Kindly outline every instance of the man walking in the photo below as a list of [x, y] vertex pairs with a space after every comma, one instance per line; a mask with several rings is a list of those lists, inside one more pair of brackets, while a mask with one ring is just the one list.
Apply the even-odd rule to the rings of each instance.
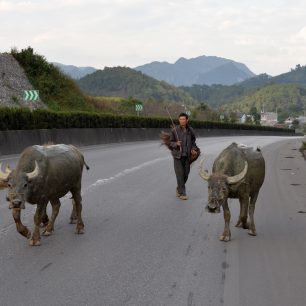
[[185, 113], [181, 113], [178, 118], [179, 122], [179, 125], [176, 125], [172, 130], [170, 136], [170, 147], [172, 148], [171, 152], [174, 160], [174, 168], [176, 176], [177, 182], [176, 194], [179, 199], [183, 200], [187, 200], [186, 189], [185, 185], [187, 181], [190, 170], [190, 164], [195, 157], [195, 156], [199, 154], [199, 150], [196, 145], [195, 141], [196, 139], [195, 134], [193, 130], [188, 124], [188, 115]]

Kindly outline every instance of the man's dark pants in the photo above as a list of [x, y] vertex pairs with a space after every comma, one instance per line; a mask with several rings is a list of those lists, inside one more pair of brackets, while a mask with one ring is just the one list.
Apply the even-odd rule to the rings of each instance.
[[174, 158], [174, 168], [177, 180], [177, 190], [180, 195], [186, 195], [186, 191], [185, 184], [187, 181], [190, 170], [190, 164], [188, 158], [189, 157], [181, 157], [180, 159]]

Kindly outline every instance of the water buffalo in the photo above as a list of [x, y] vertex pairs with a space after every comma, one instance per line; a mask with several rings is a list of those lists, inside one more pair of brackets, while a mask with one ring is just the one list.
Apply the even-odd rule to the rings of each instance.
[[[265, 162], [260, 149], [254, 150], [252, 148], [233, 143], [222, 151], [220, 155], [215, 159], [211, 176], [207, 171], [203, 170], [203, 160], [201, 161], [199, 175], [206, 181], [208, 181], [208, 203], [207, 208], [209, 212], [220, 212], [220, 206], [223, 206], [225, 224], [224, 231], [220, 238], [221, 241], [228, 241], [232, 238], [229, 226], [230, 218], [230, 213], [227, 198], [238, 198], [240, 203], [240, 215], [236, 226], [244, 228], [249, 230], [249, 234], [255, 236], [256, 232], [254, 221], [254, 217], [255, 203], [264, 180], [265, 174]], [[249, 213], [249, 223], [246, 221]]]
[[[89, 169], [81, 152], [75, 147], [71, 145], [60, 144], [56, 145], [47, 145], [41, 146], [35, 145], [27, 148], [22, 152], [15, 170], [10, 170], [8, 167], [4, 173], [0, 167], [0, 180], [2, 185], [8, 187], [7, 199], [10, 203], [10, 206], [13, 210], [13, 215], [18, 232], [24, 236], [30, 238], [30, 245], [35, 246], [40, 245], [40, 224], [44, 222], [46, 226], [42, 235], [50, 235], [54, 229], [54, 223], [59, 211], [61, 203], [59, 199], [65, 195], [70, 191], [72, 195], [73, 208], [71, 216], [71, 224], [76, 217], [76, 233], [81, 235], [84, 231], [84, 225], [81, 214], [82, 209], [81, 186], [82, 173], [84, 165]], [[25, 202], [32, 204], [37, 204], [34, 220], [34, 230], [32, 236], [29, 230], [22, 223], [20, 219], [20, 210], [25, 208]], [[52, 213], [50, 221], [46, 213], [46, 208], [49, 200], [52, 206]]]

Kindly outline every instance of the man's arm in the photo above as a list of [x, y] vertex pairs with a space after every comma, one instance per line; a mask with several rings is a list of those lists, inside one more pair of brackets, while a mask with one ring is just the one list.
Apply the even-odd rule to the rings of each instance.
[[174, 149], [176, 149], [181, 145], [181, 141], [178, 140], [176, 134], [175, 128], [174, 127], [171, 131], [170, 136], [170, 147]]
[[194, 131], [191, 127], [190, 129], [191, 133], [191, 150], [196, 150], [198, 148], [196, 144], [196, 139]]

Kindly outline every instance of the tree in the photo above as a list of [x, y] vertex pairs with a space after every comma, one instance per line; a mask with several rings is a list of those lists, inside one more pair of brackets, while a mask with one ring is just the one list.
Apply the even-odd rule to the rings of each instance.
[[291, 128], [293, 129], [297, 129], [299, 126], [299, 120], [298, 119], [294, 119], [292, 122]]
[[254, 107], [251, 107], [250, 111], [250, 115], [254, 118], [254, 122], [256, 125], [260, 125], [260, 121], [261, 117], [260, 113], [258, 112], [256, 106], [252, 106]]

